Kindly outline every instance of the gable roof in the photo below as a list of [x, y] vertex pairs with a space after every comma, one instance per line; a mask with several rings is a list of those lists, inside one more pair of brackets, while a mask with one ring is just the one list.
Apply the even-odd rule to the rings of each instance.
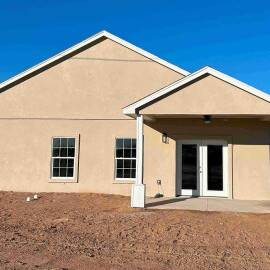
[[103, 38], [107, 38], [115, 42], [136, 52], [156, 62], [185, 76], [190, 74], [188, 71], [184, 70], [179, 67], [168, 62], [144, 50], [118, 37], [104, 30], [104, 31], [99, 32], [83, 41], [71, 47], [40, 63], [5, 81], [0, 84], [0, 90], [5, 87], [5, 88], [14, 83], [32, 74], [37, 72], [58, 61], [82, 48], [95, 42]]
[[169, 94], [178, 88], [192, 82], [201, 77], [205, 75], [212, 75], [222, 80], [243, 90], [268, 102], [270, 102], [270, 95], [253, 87], [225, 74], [210, 67], [207, 66], [177, 81], [139, 100], [123, 108], [123, 113], [127, 115], [135, 115], [138, 109], [143, 108], [152, 103], [156, 101]]

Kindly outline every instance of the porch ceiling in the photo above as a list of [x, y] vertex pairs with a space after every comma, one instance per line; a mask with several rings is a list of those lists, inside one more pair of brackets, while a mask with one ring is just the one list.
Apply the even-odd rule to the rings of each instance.
[[[216, 114], [212, 114], [210, 115], [212, 119], [257, 119], [265, 121], [270, 121], [270, 115], [266, 114], [265, 115], [261, 114]], [[144, 120], [151, 119], [166, 119], [170, 118], [177, 119], [203, 119], [205, 115], [206, 114], [149, 114], [141, 113], [141, 115], [144, 115]]]

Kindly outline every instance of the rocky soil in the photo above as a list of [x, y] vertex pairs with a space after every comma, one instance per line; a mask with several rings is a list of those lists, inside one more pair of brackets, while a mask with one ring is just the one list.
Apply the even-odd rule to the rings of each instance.
[[37, 201], [25, 202], [27, 193], [0, 192], [0, 269], [136, 269], [238, 269], [270, 269], [270, 214], [247, 214], [204, 212], [172, 210], [136, 210], [129, 208], [129, 198], [118, 196], [91, 194], [68, 194], [42, 193]]

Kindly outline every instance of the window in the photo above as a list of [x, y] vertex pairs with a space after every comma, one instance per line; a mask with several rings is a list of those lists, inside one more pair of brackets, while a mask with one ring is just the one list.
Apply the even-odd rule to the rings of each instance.
[[115, 155], [115, 178], [118, 179], [135, 179], [136, 175], [136, 139], [130, 138], [117, 138], [116, 140]]
[[53, 137], [52, 140], [52, 146], [51, 169], [51, 178], [57, 178], [74, 179], [75, 177], [75, 173], [76, 151], [76, 138], [74, 137]]

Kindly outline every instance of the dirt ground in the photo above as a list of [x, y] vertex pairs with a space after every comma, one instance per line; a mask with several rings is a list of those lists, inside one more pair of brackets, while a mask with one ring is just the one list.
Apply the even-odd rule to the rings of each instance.
[[27, 193], [0, 192], [0, 269], [156, 269], [258, 269], [270, 269], [270, 214], [247, 214], [168, 210], [136, 210], [129, 208], [129, 198], [118, 196], [91, 194], [67, 194], [43, 193], [38, 201], [25, 202]]

